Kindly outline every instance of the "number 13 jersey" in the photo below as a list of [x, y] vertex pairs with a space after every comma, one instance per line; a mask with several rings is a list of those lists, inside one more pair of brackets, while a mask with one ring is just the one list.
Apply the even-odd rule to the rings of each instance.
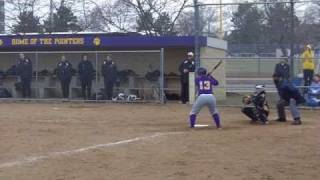
[[213, 86], [217, 86], [219, 83], [216, 79], [211, 76], [204, 75], [202, 76], [197, 77], [195, 81], [195, 85], [197, 86], [198, 94], [198, 95], [205, 94], [212, 94], [213, 90]]

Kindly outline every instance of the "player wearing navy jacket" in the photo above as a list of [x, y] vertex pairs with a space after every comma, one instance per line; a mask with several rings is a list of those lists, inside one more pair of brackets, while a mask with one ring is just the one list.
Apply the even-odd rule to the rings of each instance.
[[30, 59], [25, 57], [26, 56], [22, 53], [20, 53], [16, 68], [17, 74], [19, 77], [22, 84], [22, 97], [24, 98], [28, 97], [29, 99], [31, 96], [31, 85], [33, 68], [32, 67], [32, 63]]
[[216, 106], [216, 99], [212, 92], [213, 92], [213, 86], [217, 86], [219, 84], [217, 80], [210, 75], [207, 75], [207, 70], [204, 68], [199, 68], [197, 72], [198, 76], [195, 81], [195, 84], [197, 87], [198, 96], [195, 102], [192, 107], [189, 118], [190, 122], [190, 128], [195, 128], [196, 118], [197, 115], [204, 106], [208, 107], [211, 114], [215, 123], [217, 128], [221, 129], [220, 119]]

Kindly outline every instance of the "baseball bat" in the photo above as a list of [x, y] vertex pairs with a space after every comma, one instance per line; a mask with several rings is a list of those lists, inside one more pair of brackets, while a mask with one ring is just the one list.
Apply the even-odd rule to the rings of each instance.
[[222, 63], [222, 60], [220, 60], [211, 70], [207, 75], [211, 75]]

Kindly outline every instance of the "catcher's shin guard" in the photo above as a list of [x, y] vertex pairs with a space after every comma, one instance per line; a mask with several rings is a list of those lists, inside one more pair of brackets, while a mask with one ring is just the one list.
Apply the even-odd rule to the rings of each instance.
[[241, 109], [242, 113], [243, 113], [253, 121], [257, 121], [258, 119], [257, 114], [256, 116], [255, 108], [253, 107], [244, 107], [243, 109], [242, 107], [242, 111]]
[[268, 120], [268, 112], [266, 112], [262, 110], [260, 111], [258, 111], [258, 116], [260, 121], [265, 122], [269, 121]]

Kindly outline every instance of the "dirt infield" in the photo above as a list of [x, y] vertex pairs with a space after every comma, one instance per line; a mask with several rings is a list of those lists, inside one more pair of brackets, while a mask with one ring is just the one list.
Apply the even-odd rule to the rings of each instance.
[[[0, 180], [166, 180], [203, 180], [207, 179], [222, 180], [313, 180], [320, 179], [320, 124], [319, 111], [303, 110], [303, 126], [292, 126], [288, 123], [281, 123], [271, 122], [269, 126], [250, 125], [244, 116], [240, 115], [238, 108], [219, 108], [222, 118], [223, 130], [219, 131], [212, 127], [201, 128], [193, 130], [187, 129], [187, 118], [190, 106], [178, 104], [159, 105], [125, 104], [31, 104], [1, 103], [0, 108]], [[198, 118], [200, 124], [213, 124], [205, 109]], [[276, 118], [274, 111], [270, 119]]]

